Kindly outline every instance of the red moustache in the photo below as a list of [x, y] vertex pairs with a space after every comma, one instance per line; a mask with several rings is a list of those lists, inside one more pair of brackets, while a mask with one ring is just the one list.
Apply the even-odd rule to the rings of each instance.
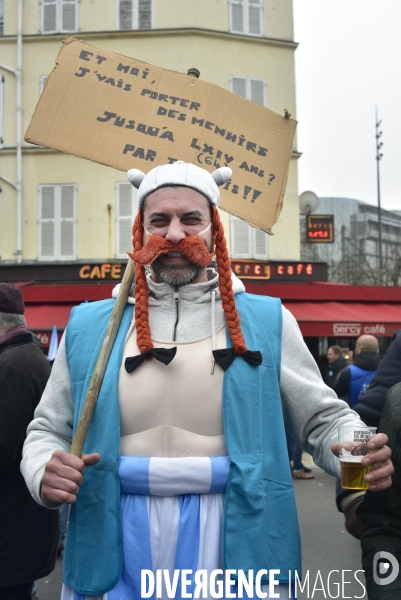
[[189, 236], [181, 240], [177, 243], [173, 243], [160, 236], [150, 235], [148, 240], [142, 249], [134, 253], [127, 253], [133, 261], [142, 265], [150, 265], [161, 255], [170, 252], [181, 252], [192, 262], [197, 265], [203, 267], [207, 267], [211, 262], [213, 254], [209, 253], [203, 240], [199, 235], [195, 235]]

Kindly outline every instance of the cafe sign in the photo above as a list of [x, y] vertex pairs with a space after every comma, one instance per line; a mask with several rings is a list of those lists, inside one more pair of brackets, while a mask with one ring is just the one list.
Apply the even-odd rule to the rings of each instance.
[[364, 334], [368, 334], [376, 336], [382, 336], [389, 335], [386, 328], [386, 324], [376, 323], [333, 323], [333, 336], [342, 337], [358, 337]]
[[242, 260], [231, 260], [231, 266], [234, 273], [239, 279], [245, 279], [271, 281], [277, 282], [280, 281], [327, 281], [327, 263], [318, 263], [295, 261], [272, 261], [268, 262], [264, 261]]
[[308, 215], [306, 225], [306, 238], [308, 243], [334, 243], [334, 215]]
[[108, 263], [103, 263], [99, 265], [87, 264], [80, 267], [78, 275], [80, 280], [117, 280], [121, 279], [122, 275], [122, 271], [123, 265], [120, 263], [116, 263], [112, 264]]
[[[122, 278], [126, 262], [76, 263], [58, 265], [46, 264], [11, 266], [0, 266], [0, 281], [16, 282], [21, 281], [34, 281], [38, 284], [57, 283], [61, 284], [72, 283], [118, 283]], [[328, 281], [327, 263], [321, 262], [281, 261], [268, 261], [246, 260], [231, 260], [232, 270], [238, 278], [256, 280], [277, 282], [282, 281], [296, 281], [300, 282], [307, 281]]]

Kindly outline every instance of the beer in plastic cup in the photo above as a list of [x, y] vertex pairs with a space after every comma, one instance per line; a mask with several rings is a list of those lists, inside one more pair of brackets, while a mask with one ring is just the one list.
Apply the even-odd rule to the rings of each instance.
[[362, 459], [370, 452], [367, 447], [367, 443], [376, 432], [376, 428], [372, 427], [363, 427], [344, 425], [339, 427], [339, 433], [340, 453], [339, 453], [341, 472], [341, 487], [354, 490], [364, 490], [368, 489], [368, 483], [365, 479], [365, 475], [370, 471], [370, 467], [362, 465]]

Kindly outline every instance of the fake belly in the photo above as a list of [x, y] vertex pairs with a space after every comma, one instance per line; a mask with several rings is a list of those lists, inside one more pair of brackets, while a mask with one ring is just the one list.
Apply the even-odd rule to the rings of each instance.
[[[211, 456], [227, 456], [224, 435], [222, 409], [223, 371], [217, 364], [212, 374], [211, 336], [189, 342], [169, 342], [153, 340], [155, 347], [170, 348], [177, 345], [177, 352], [173, 361], [167, 366], [153, 359], [145, 362], [132, 373], [128, 374], [123, 367], [126, 357], [139, 354], [134, 330], [128, 338], [125, 346], [118, 388], [120, 407], [121, 435], [121, 456], [149, 456], [169, 458]], [[217, 348], [225, 347], [225, 326], [217, 334]]]
[[134, 434], [122, 436], [120, 439], [120, 451], [122, 456], [146, 456], [176, 458], [183, 457], [222, 456], [227, 456], [224, 434], [209, 436], [200, 435], [191, 431], [169, 425], [160, 425], [150, 429]]

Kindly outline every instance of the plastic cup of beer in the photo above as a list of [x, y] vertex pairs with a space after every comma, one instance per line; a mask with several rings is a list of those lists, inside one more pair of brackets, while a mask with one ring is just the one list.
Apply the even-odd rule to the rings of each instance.
[[341, 471], [341, 487], [346, 489], [359, 490], [367, 490], [369, 485], [364, 476], [370, 471], [370, 467], [362, 464], [363, 457], [370, 453], [367, 447], [367, 442], [376, 434], [376, 428], [372, 427], [363, 427], [343, 425], [339, 427], [339, 436], [340, 450], [339, 454]]

